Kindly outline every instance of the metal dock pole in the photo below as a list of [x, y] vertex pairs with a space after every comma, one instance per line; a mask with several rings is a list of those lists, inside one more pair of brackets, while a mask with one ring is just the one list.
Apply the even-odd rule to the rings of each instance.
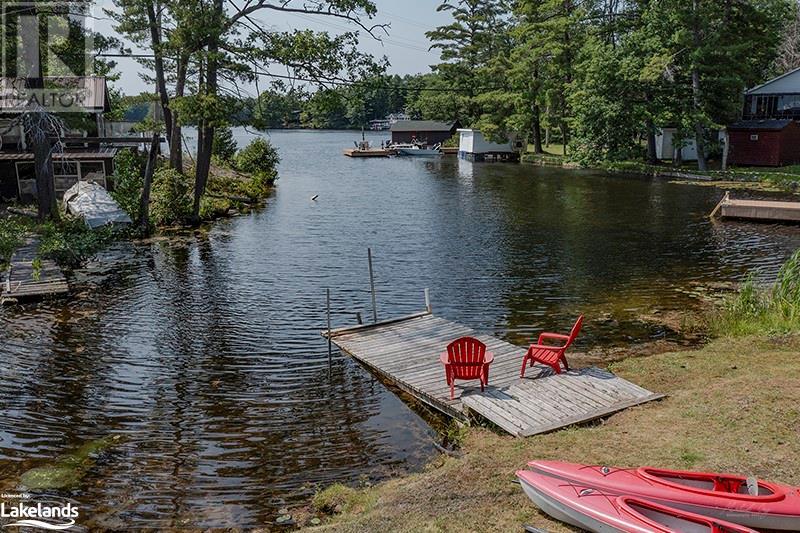
[[330, 288], [326, 288], [326, 298], [327, 320], [327, 328], [328, 348], [328, 352], [329, 372], [332, 366], [332, 350], [331, 327], [331, 318], [330, 295]]
[[377, 318], [376, 297], [374, 281], [373, 267], [372, 260], [371, 248], [368, 248], [368, 254], [369, 272], [371, 292], [372, 305], [373, 317], [373, 322], [377, 324]]

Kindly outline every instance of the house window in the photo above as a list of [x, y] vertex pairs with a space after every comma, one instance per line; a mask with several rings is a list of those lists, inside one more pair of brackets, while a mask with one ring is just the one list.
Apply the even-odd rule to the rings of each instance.
[[[102, 161], [68, 161], [58, 160], [53, 162], [54, 183], [56, 196], [60, 197], [79, 180], [97, 183], [107, 189], [105, 166]], [[19, 194], [22, 199], [36, 197], [37, 192], [35, 170], [33, 162], [17, 162], [16, 165]]]
[[757, 134], [751, 134], [750, 137], [750, 141], [758, 141], [759, 139], [759, 135]]

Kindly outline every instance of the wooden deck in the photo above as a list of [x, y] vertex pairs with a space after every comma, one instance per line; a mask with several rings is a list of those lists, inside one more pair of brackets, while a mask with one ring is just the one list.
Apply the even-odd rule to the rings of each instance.
[[720, 215], [724, 218], [732, 218], [771, 222], [779, 222], [800, 223], [800, 202], [757, 200], [743, 200], [726, 198], [720, 205]]
[[[529, 436], [601, 417], [629, 407], [663, 397], [646, 390], [603, 370], [591, 368], [555, 375], [545, 366], [528, 369], [525, 379], [519, 379], [520, 365], [526, 350], [492, 336], [479, 333], [467, 327], [424, 312], [408, 317], [367, 325], [331, 331], [332, 342], [377, 375], [432, 407], [450, 416], [466, 420], [468, 410], [478, 414], [515, 436]], [[456, 398], [451, 401], [439, 355], [449, 342], [461, 336], [472, 336], [481, 340], [494, 355], [489, 378], [490, 386], [482, 393], [477, 382], [456, 382]]]
[[346, 156], [356, 158], [375, 158], [388, 157], [396, 154], [396, 150], [384, 149], [372, 149], [368, 150], [348, 149], [344, 149], [342, 153]]
[[0, 274], [0, 302], [7, 301], [17, 301], [65, 294], [69, 292], [67, 281], [61, 269], [51, 260], [42, 260], [38, 269], [34, 270], [34, 261], [37, 255], [39, 244], [37, 238], [28, 238], [23, 246], [17, 249], [11, 258], [9, 270]]

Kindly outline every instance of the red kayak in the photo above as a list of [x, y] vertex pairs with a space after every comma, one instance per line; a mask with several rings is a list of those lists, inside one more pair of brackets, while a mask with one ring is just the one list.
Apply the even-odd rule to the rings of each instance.
[[600, 490], [532, 471], [527, 470], [516, 472], [525, 493], [541, 509], [554, 518], [577, 527], [597, 533], [756, 533], [752, 529], [628, 496], [612, 496]]
[[550, 461], [534, 461], [527, 464], [533, 471], [597, 489], [609, 494], [633, 496], [671, 507], [759, 529], [800, 531], [800, 488], [727, 474], [694, 472], [650, 468], [626, 469]]

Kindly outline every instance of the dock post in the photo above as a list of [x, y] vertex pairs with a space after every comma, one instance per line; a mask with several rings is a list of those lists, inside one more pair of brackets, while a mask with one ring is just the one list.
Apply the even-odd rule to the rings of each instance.
[[356, 317], [358, 326], [359, 325], [363, 325], [363, 322], [361, 312], [356, 312]]
[[329, 372], [332, 365], [332, 350], [331, 327], [331, 319], [330, 296], [330, 288], [326, 288], [326, 298], [327, 320], [327, 327], [328, 349], [328, 354]]
[[429, 288], [425, 288], [424, 290], [425, 302], [425, 306], [428, 313], [432, 313], [432, 309], [430, 297], [430, 293]]
[[372, 305], [373, 317], [373, 322], [377, 324], [377, 317], [376, 298], [374, 281], [373, 266], [372, 259], [371, 248], [368, 248], [368, 256], [369, 272], [371, 292]]

